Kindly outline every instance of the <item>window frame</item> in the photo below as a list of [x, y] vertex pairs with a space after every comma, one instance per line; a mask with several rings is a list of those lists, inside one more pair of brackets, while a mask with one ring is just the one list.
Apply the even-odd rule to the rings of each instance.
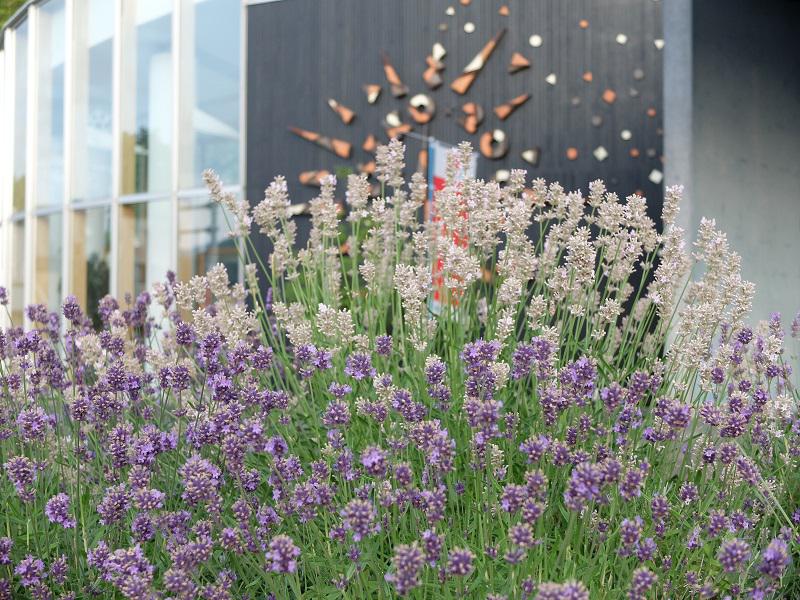
[[[111, 163], [111, 196], [91, 199], [73, 197], [76, 162], [74, 147], [76, 136], [74, 109], [77, 104], [75, 78], [82, 65], [78, 65], [78, 42], [73, 34], [86, 4], [80, 0], [64, 0], [65, 17], [63, 155], [64, 168], [62, 201], [60, 205], [39, 206], [35, 203], [38, 172], [37, 142], [39, 133], [37, 118], [39, 104], [39, 60], [40, 12], [48, 0], [34, 0], [2, 31], [3, 43], [0, 49], [0, 84], [0, 135], [0, 253], [6, 257], [0, 263], [0, 276], [10, 284], [12, 261], [13, 229], [24, 222], [24, 287], [21, 307], [33, 303], [36, 289], [35, 275], [37, 220], [60, 211], [62, 218], [62, 243], [61, 278], [63, 295], [73, 293], [73, 239], [78, 233], [74, 225], [76, 212], [101, 207], [110, 208], [110, 254], [109, 294], [120, 296], [120, 210], [127, 205], [169, 199], [172, 219], [169, 264], [177, 269], [178, 253], [178, 220], [181, 201], [196, 198], [206, 193], [205, 188], [181, 187], [181, 150], [185, 137], [194, 135], [180, 125], [185, 122], [187, 108], [182, 105], [187, 94], [182, 88], [182, 66], [184, 58], [194, 60], [194, 51], [184, 38], [184, 22], [193, 15], [194, 0], [171, 0], [171, 77], [172, 95], [170, 167], [170, 186], [166, 192], [121, 195], [122, 151], [121, 147], [123, 108], [123, 45], [126, 25], [123, 18], [135, 0], [108, 0], [113, 3]], [[13, 181], [15, 153], [16, 69], [17, 30], [23, 23], [27, 24], [26, 104], [25, 165], [25, 189], [23, 210], [13, 212]], [[238, 181], [225, 182], [225, 189], [246, 199], [247, 47], [247, 16], [248, 0], [234, 0], [239, 14], [239, 151]], [[0, 311], [0, 325], [9, 325], [4, 311]], [[239, 282], [243, 281], [244, 266], [239, 262]]]

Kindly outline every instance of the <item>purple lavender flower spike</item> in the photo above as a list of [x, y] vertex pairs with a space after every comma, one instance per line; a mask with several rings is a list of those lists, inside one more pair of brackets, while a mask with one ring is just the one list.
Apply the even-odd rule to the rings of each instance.
[[424, 554], [416, 542], [410, 545], [400, 545], [396, 547], [392, 561], [392, 571], [386, 574], [385, 579], [394, 586], [397, 593], [401, 596], [407, 595], [411, 590], [420, 585], [419, 573], [424, 564]]
[[781, 578], [784, 572], [791, 562], [791, 556], [788, 545], [785, 541], [779, 538], [774, 538], [762, 553], [761, 558], [761, 562], [758, 568], [761, 573], [768, 577], [776, 580]]
[[741, 539], [735, 538], [723, 542], [718, 552], [717, 557], [723, 569], [727, 573], [732, 573], [739, 572], [747, 561], [750, 559], [751, 553], [750, 547], [748, 543]]
[[131, 504], [131, 494], [124, 483], [116, 486], [109, 487], [103, 499], [97, 508], [97, 512], [101, 517], [100, 522], [105, 525], [112, 524], [120, 521], [127, 512]]
[[585, 585], [581, 582], [575, 581], [569, 581], [562, 584], [550, 583], [543, 583], [539, 584], [535, 600], [590, 600], [589, 592]]
[[277, 535], [269, 542], [269, 549], [266, 555], [270, 568], [273, 572], [282, 573], [292, 573], [296, 571], [298, 565], [297, 560], [301, 553], [300, 549], [295, 545], [293, 540], [288, 535]]
[[77, 299], [73, 294], [66, 297], [66, 298], [62, 306], [62, 312], [65, 318], [74, 326], [79, 326], [82, 322], [84, 318], [83, 314], [79, 305]]
[[469, 575], [473, 569], [473, 563], [475, 556], [473, 552], [465, 548], [454, 548], [448, 553], [447, 568], [447, 572], [451, 575], [465, 577]]
[[356, 498], [350, 501], [341, 511], [344, 527], [353, 533], [353, 540], [357, 542], [379, 531], [380, 527], [377, 523], [377, 512], [372, 502]]
[[69, 516], [70, 497], [66, 493], [61, 493], [47, 500], [45, 508], [45, 514], [50, 522], [58, 524], [65, 528], [74, 528], [77, 522]]
[[376, 446], [371, 446], [364, 450], [361, 456], [361, 463], [368, 474], [373, 477], [382, 478], [386, 475], [387, 469], [387, 452]]
[[184, 488], [182, 498], [192, 506], [213, 500], [217, 497], [217, 490], [220, 484], [221, 470], [213, 464], [197, 455], [193, 455], [178, 471], [183, 480]]
[[422, 534], [423, 547], [425, 555], [425, 558], [429, 566], [435, 566], [440, 559], [443, 542], [444, 539], [442, 535], [437, 534], [434, 529], [426, 529]]
[[374, 377], [377, 373], [372, 364], [370, 356], [368, 354], [360, 353], [354, 353], [347, 358], [344, 373], [349, 376], [357, 380], [361, 380], [370, 377]]
[[651, 571], [645, 567], [640, 567], [633, 572], [631, 583], [627, 596], [629, 600], [646, 600], [649, 591], [657, 581], [657, 576]]
[[392, 349], [392, 336], [388, 335], [382, 335], [376, 337], [375, 342], [375, 348], [376, 352], [379, 356], [388, 357], [391, 355]]
[[12, 539], [8, 537], [0, 538], [0, 565], [8, 565], [12, 563], [11, 556], [11, 550], [13, 549], [14, 543]]
[[328, 405], [322, 416], [322, 423], [328, 427], [346, 427], [350, 421], [349, 405], [347, 403], [340, 400], [335, 400]]
[[45, 566], [42, 560], [29, 554], [15, 567], [14, 572], [20, 579], [20, 583], [25, 587], [33, 587], [43, 582], [45, 571]]
[[34, 497], [33, 491], [30, 488], [36, 478], [36, 471], [33, 462], [25, 456], [17, 456], [8, 459], [4, 466], [7, 475], [14, 486], [17, 493], [23, 501], [28, 502], [32, 501]]

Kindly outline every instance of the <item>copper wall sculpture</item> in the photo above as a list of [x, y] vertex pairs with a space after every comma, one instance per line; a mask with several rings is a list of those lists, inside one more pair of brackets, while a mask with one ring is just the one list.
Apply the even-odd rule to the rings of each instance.
[[380, 96], [381, 90], [381, 86], [377, 84], [364, 84], [362, 87], [367, 98], [367, 102], [370, 104], [375, 104]]
[[296, 135], [321, 147], [335, 154], [341, 158], [349, 158], [351, 153], [351, 144], [346, 141], [321, 135], [317, 133], [294, 127], [288, 128]]
[[399, 111], [395, 110], [388, 113], [385, 117], [383, 123], [388, 138], [400, 137], [406, 133], [410, 132], [412, 128], [410, 124], [404, 123], [400, 117]]
[[459, 122], [468, 134], [475, 134], [484, 119], [484, 110], [482, 106], [474, 102], [467, 102], [462, 106], [462, 110], [465, 116], [459, 120]]
[[326, 170], [315, 170], [311, 171], [305, 171], [300, 173], [298, 177], [301, 184], [306, 185], [320, 187], [322, 179], [331, 174]]
[[426, 59], [427, 68], [423, 74], [423, 79], [430, 89], [437, 89], [443, 82], [441, 74], [445, 67], [442, 60], [446, 54], [446, 51], [441, 43], [438, 42], [433, 45], [432, 52]]
[[[626, 0], [575, 0], [562, 11], [552, 11], [545, 0], [535, 3], [522, 0], [474, 1], [467, 7], [454, 0], [337, 0], [335, 6], [310, 0], [248, 6], [249, 27], [266, 32], [281, 53], [279, 62], [257, 53], [258, 43], [248, 47], [248, 119], [265, 127], [263, 135], [248, 128], [248, 189], [259, 189], [260, 181], [251, 175], [267, 168], [254, 159], [263, 156], [270, 170], [296, 173], [289, 183], [298, 186], [300, 170], [306, 183], [316, 181], [310, 174], [326, 169], [339, 175], [348, 169], [373, 174], [376, 147], [394, 136], [405, 136], [409, 149], [406, 161], [409, 172], [426, 161], [416, 155], [429, 136], [451, 143], [469, 139], [487, 159], [478, 161], [478, 176], [497, 179], [517, 167], [529, 168], [529, 177], [557, 178], [569, 186], [585, 186], [588, 176], [605, 178], [611, 189], [622, 189], [609, 173], [623, 173], [622, 179], [637, 179], [627, 188], [648, 190], [648, 172], [661, 171], [660, 63], [660, 1], [627, 7], [623, 15], [611, 7]], [[291, 131], [321, 149], [312, 151], [299, 144], [276, 146], [268, 125], [276, 120], [310, 127]], [[305, 186], [294, 191], [299, 199], [308, 199], [312, 190]], [[315, 33], [298, 46], [297, 41], [311, 30]], [[641, 165], [628, 168], [619, 160]], [[327, 102], [336, 119], [319, 101]], [[327, 160], [321, 150], [333, 154]]]
[[483, 48], [464, 69], [461, 75], [451, 83], [451, 89], [457, 93], [462, 95], [466, 94], [480, 72], [484, 67], [489, 58], [494, 51], [506, 32], [506, 29], [501, 29]]
[[537, 147], [533, 147], [525, 150], [521, 153], [521, 158], [533, 166], [538, 166], [541, 155], [541, 148]]
[[507, 119], [516, 109], [524, 104], [530, 98], [530, 94], [525, 93], [518, 96], [503, 104], [497, 106], [493, 110], [497, 117], [501, 120]]
[[344, 124], [350, 124], [356, 116], [354, 111], [350, 109], [338, 102], [334, 99], [330, 98], [328, 102], [329, 107], [337, 114]]
[[408, 109], [411, 116], [414, 121], [419, 124], [428, 124], [436, 113], [436, 107], [435, 103], [431, 97], [424, 94], [417, 94], [410, 99]]
[[494, 160], [500, 159], [507, 154], [509, 147], [508, 139], [506, 133], [500, 129], [493, 129], [495, 130], [484, 132], [481, 136], [479, 146], [481, 153], [487, 158]]
[[519, 52], [513, 52], [508, 68], [508, 72], [511, 74], [530, 68], [531, 64], [529, 60]]
[[393, 96], [397, 98], [405, 96], [409, 90], [408, 86], [404, 84], [393, 65], [392, 65], [388, 56], [385, 52], [381, 54], [384, 68], [384, 72], [387, 80], [390, 85], [390, 90]]
[[377, 140], [373, 134], [368, 134], [364, 141], [362, 145], [362, 149], [366, 152], [371, 153], [375, 152], [377, 145]]

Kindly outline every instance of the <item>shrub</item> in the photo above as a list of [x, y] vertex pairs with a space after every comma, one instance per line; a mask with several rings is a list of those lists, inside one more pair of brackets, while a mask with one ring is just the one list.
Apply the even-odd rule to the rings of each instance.
[[[225, 207], [246, 268], [245, 284], [231, 284], [221, 264], [187, 282], [166, 281], [122, 304], [107, 296], [98, 305], [102, 328], [96, 331], [73, 297], [63, 305], [64, 322], [41, 305], [27, 308], [30, 329], [11, 328], [0, 333], [3, 525], [0, 597], [251, 598], [579, 598], [792, 597], [800, 593], [792, 556], [797, 551], [800, 427], [784, 332], [778, 315], [752, 329], [746, 324], [754, 286], [740, 278], [740, 260], [711, 221], [703, 221], [693, 251], [687, 255], [676, 219], [681, 189], [667, 188], [660, 232], [639, 195], [621, 200], [596, 180], [586, 196], [536, 180], [526, 189], [524, 172], [514, 171], [508, 186], [464, 178], [460, 168], [471, 149], [464, 144], [450, 156], [448, 181], [436, 196], [435, 219], [420, 220], [428, 186], [419, 173], [403, 184], [403, 146], [395, 140], [377, 152], [377, 173], [383, 189], [373, 199], [365, 176], [348, 176], [345, 208], [335, 204], [335, 178], [324, 179], [319, 197], [310, 203], [312, 228], [308, 244], [298, 252], [285, 181], [278, 176], [255, 208], [227, 194], [213, 172], [205, 175], [212, 196]], [[270, 242], [269, 256], [258, 255], [249, 233], [256, 227]], [[800, 315], [792, 324], [792, 338], [800, 334]]]

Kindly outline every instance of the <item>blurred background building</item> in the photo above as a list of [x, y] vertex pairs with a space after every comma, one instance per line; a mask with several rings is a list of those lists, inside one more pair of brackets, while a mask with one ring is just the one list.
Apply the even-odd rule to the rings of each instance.
[[664, 82], [665, 182], [685, 184], [684, 227], [693, 234], [702, 217], [714, 217], [718, 227], [727, 233], [730, 244], [742, 257], [743, 277], [757, 284], [752, 320], [767, 319], [773, 310], [781, 313], [786, 324], [800, 309], [800, 36], [796, 25], [800, 20], [800, 3], [788, 0], [663, 0], [665, 47]]
[[232, 278], [238, 278], [237, 250], [226, 236], [225, 218], [217, 206], [209, 202], [201, 177], [204, 168], [215, 168], [233, 192], [242, 193], [244, 11], [241, 0], [48, 0], [25, 3], [4, 27], [0, 52], [0, 128], [0, 278], [10, 290], [12, 317], [21, 324], [23, 306], [34, 301], [56, 307], [65, 294], [73, 292], [84, 306], [94, 307], [104, 294], [137, 294], [163, 278], [171, 268], [184, 280], [220, 261], [227, 264]]
[[[478, 175], [502, 180], [510, 168], [527, 168], [528, 174], [586, 190], [590, 180], [601, 177], [618, 194], [644, 193], [657, 220], [665, 183], [686, 185], [685, 226], [694, 231], [702, 215], [714, 216], [744, 260], [744, 275], [759, 285], [753, 316], [762, 318], [775, 309], [789, 316], [800, 307], [800, 40], [792, 31], [800, 16], [798, 3], [781, 0], [325, 0], [32, 0], [24, 3], [1, 0], [5, 11], [0, 39], [0, 284], [9, 287], [13, 320], [22, 323], [22, 307], [34, 301], [54, 307], [70, 292], [91, 309], [104, 294], [138, 294], [173, 269], [182, 280], [224, 261], [233, 280], [241, 277], [235, 246], [227, 236], [226, 215], [208, 200], [200, 178], [204, 168], [215, 168], [231, 192], [257, 203], [273, 175], [285, 174], [302, 222], [302, 204], [314, 196], [320, 173], [369, 172], [374, 158], [369, 136], [382, 143], [395, 131], [406, 131], [408, 171], [425, 166], [426, 139], [453, 144], [468, 138], [477, 149], [486, 134], [494, 157], [480, 156]], [[450, 88], [458, 77], [478, 65], [477, 73], [463, 94]], [[472, 134], [465, 123], [468, 103], [481, 108], [482, 116]], [[479, 62], [473, 61], [493, 38], [498, 42]], [[380, 85], [380, 95], [371, 98], [363, 86]], [[289, 127], [301, 128], [315, 143], [290, 132]], [[387, 63], [400, 83], [387, 81]]]

